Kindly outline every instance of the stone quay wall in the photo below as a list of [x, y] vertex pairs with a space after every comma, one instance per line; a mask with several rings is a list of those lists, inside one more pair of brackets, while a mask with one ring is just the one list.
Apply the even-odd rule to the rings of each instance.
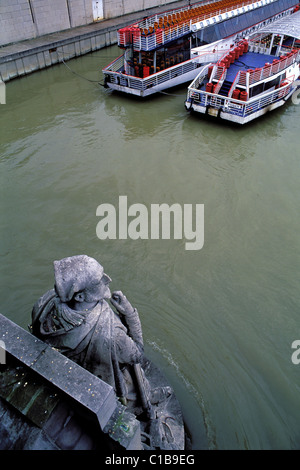
[[135, 12], [140, 11], [159, 6], [166, 6], [175, 0], [101, 0], [97, 1], [89, 0], [0, 0], [0, 46], [12, 43], [42, 36], [46, 34], [57, 32], [84, 25], [90, 24], [97, 20], [119, 17]]
[[133, 23], [144, 17], [174, 8], [179, 8], [189, 3], [197, 3], [189, 0], [105, 0], [98, 1], [90, 0], [0, 0], [0, 85], [11, 80], [91, 52], [116, 44], [118, 29]]

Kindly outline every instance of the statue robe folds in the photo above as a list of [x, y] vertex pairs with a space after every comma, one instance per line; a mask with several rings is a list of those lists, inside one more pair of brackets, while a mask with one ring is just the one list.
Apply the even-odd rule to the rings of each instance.
[[143, 356], [143, 343], [139, 319], [137, 312], [127, 320], [128, 329], [122, 322], [119, 316], [114, 312], [106, 301], [102, 300], [91, 310], [84, 312], [78, 312], [69, 308], [66, 304], [62, 303], [56, 294], [54, 288], [42, 296], [33, 307], [32, 318], [32, 333], [59, 351], [109, 384], [114, 387], [118, 396], [126, 397], [128, 393], [128, 372], [125, 366], [140, 362]]

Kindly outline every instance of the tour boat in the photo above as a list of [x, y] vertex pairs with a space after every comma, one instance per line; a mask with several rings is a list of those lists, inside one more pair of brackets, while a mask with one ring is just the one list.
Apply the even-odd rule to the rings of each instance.
[[265, 24], [290, 12], [296, 4], [296, 0], [209, 0], [153, 15], [118, 31], [118, 46], [123, 50], [123, 54], [103, 69], [105, 86], [111, 89], [140, 97], [145, 97], [191, 81], [198, 75], [200, 67], [204, 64], [202, 54], [192, 55], [191, 48], [202, 47], [204, 53], [207, 45], [231, 36], [237, 36], [241, 38], [257, 30]]
[[[298, 5], [290, 15], [270, 23], [243, 40], [237, 41], [224, 51], [219, 43], [209, 54], [216, 58], [209, 64], [204, 65], [188, 88], [185, 106], [187, 110], [212, 116], [241, 124], [247, 123], [285, 104], [289, 98], [296, 94], [300, 84], [299, 76], [300, 48], [300, 13]], [[197, 54], [195, 49], [192, 53]]]

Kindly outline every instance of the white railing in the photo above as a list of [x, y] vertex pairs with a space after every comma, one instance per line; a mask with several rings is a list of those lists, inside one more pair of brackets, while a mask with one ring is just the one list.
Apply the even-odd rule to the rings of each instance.
[[212, 14], [216, 15], [228, 12], [238, 8], [242, 8], [248, 5], [255, 3], [253, 0], [248, 0], [242, 1], [232, 5], [225, 8], [216, 8], [213, 12], [205, 13], [203, 9], [201, 14], [201, 7], [211, 7], [214, 3], [218, 3], [222, 4], [220, 0], [207, 0], [196, 3], [191, 6], [187, 6], [171, 10], [164, 11], [160, 14], [156, 14], [148, 17], [140, 21], [136, 25], [140, 28], [149, 28], [150, 26], [154, 27], [155, 23], [159, 23], [160, 19], [165, 19], [165, 17], [169, 17], [178, 13], [187, 12], [191, 14], [191, 18], [193, 23], [200, 21], [200, 20], [210, 18]]
[[124, 56], [120, 56], [117, 60], [113, 62], [103, 70], [104, 76], [109, 77], [109, 81], [112, 83], [142, 91], [158, 85], [185, 74], [199, 67], [199, 58], [197, 57], [168, 68], [162, 71], [152, 74], [145, 78], [136, 77], [126, 74], [120, 70], [121, 71], [115, 71], [121, 64], [121, 58], [124, 62]]
[[[231, 87], [228, 93], [228, 96], [231, 97], [234, 89], [236, 88], [237, 84], [238, 83], [240, 79], [240, 75], [241, 71], [239, 71], [236, 76], [232, 83]], [[246, 86], [244, 87], [247, 88], [247, 84], [245, 83], [246, 84], [242, 86]]]
[[112, 72], [120, 72], [124, 67], [124, 54], [123, 54], [113, 61], [107, 66], [103, 69], [103, 72], [107, 71]]
[[159, 23], [160, 19], [164, 20], [166, 16], [167, 17], [181, 13], [195, 10], [195, 8], [204, 7], [220, 1], [221, 0], [206, 0], [196, 4], [193, 4], [192, 7], [188, 6], [183, 7], [165, 11], [160, 14], [156, 14], [148, 17], [138, 22], [137, 26], [141, 28], [149, 28], [150, 26], [154, 27], [155, 23]]
[[[136, 89], [143, 90], [155, 85], [160, 84], [171, 79], [184, 74], [191, 70], [196, 69], [201, 64], [208, 64], [206, 70], [207, 70], [210, 63], [218, 59], [223, 55], [224, 51], [214, 52], [203, 52], [202, 54], [196, 55], [190, 59], [144, 78], [137, 77], [130, 75], [130, 73], [125, 74], [126, 63], [124, 60], [124, 55], [120, 56], [106, 67], [103, 70], [104, 75], [109, 76], [111, 83], [120, 84]], [[223, 67], [218, 67], [217, 69], [218, 76], [217, 81], [221, 76], [223, 71]], [[128, 71], [130, 68], [128, 65]]]
[[151, 50], [156, 48], [166, 43], [174, 40], [189, 33], [191, 29], [191, 21], [185, 23], [172, 26], [166, 29], [159, 28], [158, 27], [154, 33], [147, 35], [144, 34], [139, 31], [137, 33], [133, 33], [133, 39], [132, 39], [134, 50]]
[[210, 80], [211, 81], [216, 80], [214, 81], [219, 81], [224, 74], [224, 73], [226, 70], [226, 68], [222, 66], [218, 65], [215, 65], [211, 75]]
[[210, 65], [209, 63], [201, 68], [199, 73], [190, 86], [191, 88], [198, 90], [202, 84], [204, 80], [207, 76], [208, 69]]
[[190, 99], [197, 104], [206, 107], [208, 106], [220, 109], [225, 112], [243, 117], [251, 114], [287, 96], [292, 90], [293, 84], [290, 82], [285, 85], [275, 90], [263, 94], [257, 97], [254, 97], [245, 102], [241, 100], [225, 97], [197, 89], [188, 87], [188, 99]]
[[[121, 47], [126, 47], [132, 44], [135, 50], [152, 50], [166, 43], [181, 37], [193, 31], [192, 25], [221, 15], [230, 11], [240, 9], [241, 14], [245, 11], [244, 7], [254, 3], [253, 0], [247, 0], [230, 5], [222, 8], [222, 1], [216, 0], [213, 2], [210, 1], [206, 3], [202, 2], [198, 4], [193, 5], [192, 8], [187, 7], [165, 12], [160, 15], [154, 15], [130, 26], [123, 28], [118, 31], [118, 45]], [[159, 22], [175, 15], [185, 12], [189, 15], [184, 18], [167, 20], [167, 23]], [[217, 4], [216, 9], [209, 11], [204, 10], [206, 5], [211, 6], [212, 3], [220, 4], [219, 9]]]
[[249, 85], [252, 85], [267, 78], [280, 72], [291, 65], [296, 61], [299, 61], [300, 55], [300, 50], [296, 51], [293, 51], [286, 55], [278, 59], [273, 60], [272, 64], [266, 64], [264, 67], [253, 70], [242, 71], [238, 72], [239, 76], [237, 82], [236, 80], [236, 85], [246, 86], [247, 82], [247, 73], [249, 76]]
[[274, 91], [267, 93], [260, 97], [256, 99], [250, 100], [247, 103], [245, 107], [245, 115], [252, 114], [252, 113], [261, 109], [275, 102], [280, 99], [282, 99], [288, 95], [291, 90], [293, 84], [289, 83], [288, 84]]

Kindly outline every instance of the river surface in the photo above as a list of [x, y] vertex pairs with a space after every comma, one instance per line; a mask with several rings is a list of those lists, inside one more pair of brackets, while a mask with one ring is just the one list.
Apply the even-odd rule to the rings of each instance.
[[[63, 64], [7, 83], [7, 104], [0, 107], [1, 267], [0, 312], [27, 329], [34, 302], [54, 284], [53, 260], [77, 254], [86, 254], [97, 259], [112, 279], [111, 290], [122, 290], [140, 313], [147, 355], [160, 366], [171, 382], [181, 403], [186, 423], [191, 435], [193, 449], [300, 449], [300, 366], [292, 362], [292, 343], [300, 338], [299, 308], [300, 224], [299, 107], [291, 103], [246, 127], [237, 128], [189, 115], [184, 108], [185, 86], [143, 101], [115, 94], [92, 81], [103, 81], [101, 69], [120, 53], [115, 46], [68, 62], [70, 68], [91, 82], [73, 73]], [[107, 202], [118, 210], [119, 196], [127, 196], [129, 205], [142, 204], [150, 211], [151, 204], [204, 204], [204, 244], [201, 250], [186, 250], [185, 239], [99, 239], [95, 230], [100, 219], [96, 212], [98, 206]]]

